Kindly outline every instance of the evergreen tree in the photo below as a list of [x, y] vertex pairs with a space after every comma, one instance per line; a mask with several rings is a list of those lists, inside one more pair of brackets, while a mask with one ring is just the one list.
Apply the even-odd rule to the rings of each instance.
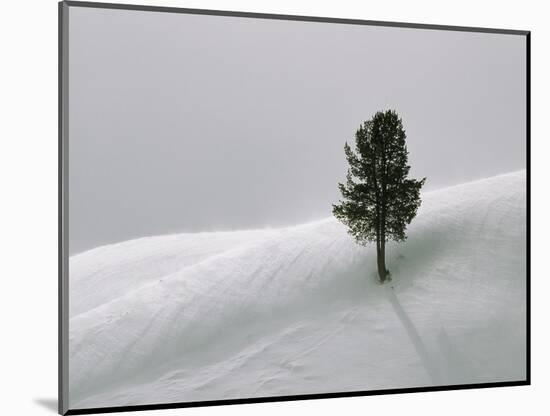
[[333, 204], [333, 213], [337, 219], [348, 227], [348, 233], [360, 244], [364, 246], [369, 242], [376, 241], [378, 274], [382, 283], [390, 275], [385, 264], [385, 245], [388, 240], [401, 241], [406, 239], [406, 227], [416, 215], [421, 202], [420, 190], [426, 179], [417, 180], [407, 178], [410, 169], [406, 144], [406, 135], [401, 120], [395, 111], [389, 110], [384, 112], [377, 112], [372, 118], [361, 125], [355, 135], [355, 151], [346, 143], [344, 148], [349, 167], [345, 184], [339, 183], [339, 187], [342, 197], [338, 204]]

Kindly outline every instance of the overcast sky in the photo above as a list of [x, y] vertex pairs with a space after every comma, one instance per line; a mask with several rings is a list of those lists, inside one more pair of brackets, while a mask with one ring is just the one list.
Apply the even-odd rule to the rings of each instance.
[[353, 141], [356, 128], [378, 110], [395, 109], [401, 115], [406, 130], [412, 177], [427, 177], [426, 190], [525, 168], [525, 38], [521, 36], [299, 22], [70, 7], [69, 156], [70, 254], [105, 244], [143, 236], [180, 232], [252, 228], [295, 224], [331, 215], [331, 204], [339, 199], [337, 183], [344, 179], [347, 168], [342, 145]]

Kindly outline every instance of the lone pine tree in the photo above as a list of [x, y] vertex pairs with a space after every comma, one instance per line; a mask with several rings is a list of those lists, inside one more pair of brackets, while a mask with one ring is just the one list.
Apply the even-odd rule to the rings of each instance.
[[401, 120], [395, 111], [390, 110], [383, 112], [377, 112], [372, 118], [361, 125], [355, 135], [355, 151], [346, 143], [344, 148], [349, 167], [345, 184], [338, 184], [342, 197], [338, 204], [333, 204], [333, 213], [336, 218], [348, 227], [348, 233], [360, 244], [364, 246], [369, 242], [376, 241], [378, 274], [381, 282], [385, 281], [389, 275], [385, 262], [385, 245], [388, 240], [402, 241], [406, 239], [406, 227], [416, 215], [421, 202], [420, 190], [426, 179], [417, 180], [407, 178], [410, 169], [406, 144], [406, 135]]

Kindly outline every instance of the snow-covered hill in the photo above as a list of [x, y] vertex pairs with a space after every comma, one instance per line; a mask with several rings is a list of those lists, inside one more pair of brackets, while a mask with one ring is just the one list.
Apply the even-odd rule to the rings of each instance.
[[334, 218], [282, 229], [189, 234], [149, 237], [97, 248], [70, 258], [70, 408], [209, 400], [515, 380], [525, 379], [526, 218], [525, 171], [519, 171], [424, 194], [420, 212], [409, 228], [407, 242], [388, 245], [386, 262], [394, 280], [389, 284], [377, 284], [375, 247], [358, 247]]

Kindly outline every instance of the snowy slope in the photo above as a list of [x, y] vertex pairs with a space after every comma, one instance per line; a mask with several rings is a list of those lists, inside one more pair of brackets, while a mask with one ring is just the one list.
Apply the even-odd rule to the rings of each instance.
[[143, 238], [91, 250], [70, 258], [70, 399], [72, 408], [206, 400], [514, 380], [525, 378], [526, 217], [525, 172], [519, 171], [424, 194], [421, 209], [409, 229], [407, 242], [389, 245], [387, 264], [393, 279], [390, 285], [377, 284], [374, 247], [358, 247], [347, 234], [345, 227], [332, 218], [284, 229], [190, 234]]

